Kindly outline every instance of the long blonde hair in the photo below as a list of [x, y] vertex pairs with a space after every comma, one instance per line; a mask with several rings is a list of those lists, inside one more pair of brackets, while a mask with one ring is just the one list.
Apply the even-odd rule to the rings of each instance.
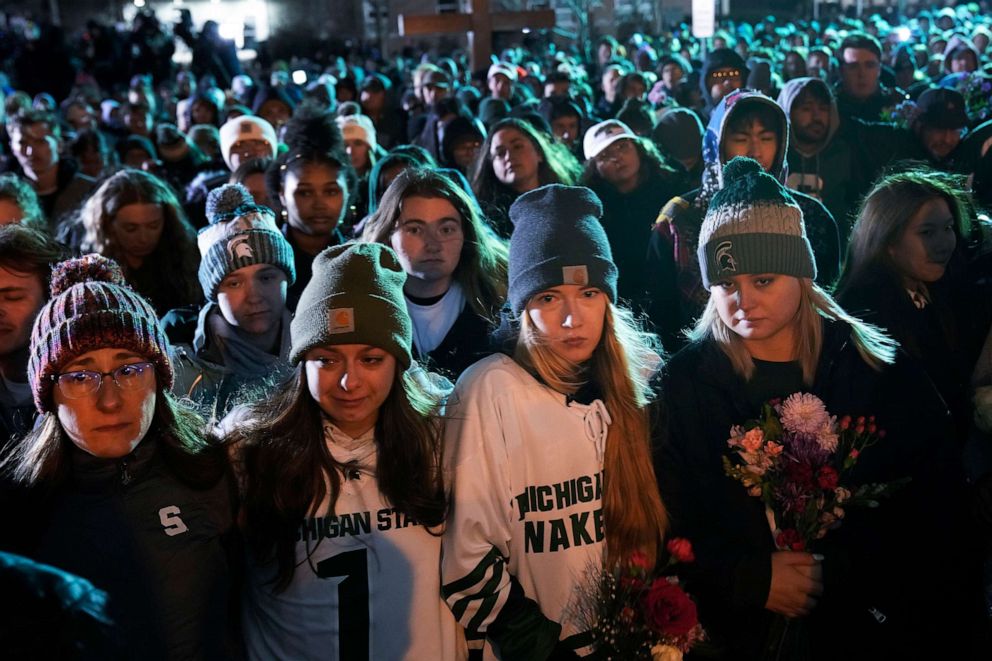
[[[659, 493], [652, 460], [649, 411], [651, 375], [660, 365], [660, 353], [652, 336], [640, 330], [630, 311], [608, 304], [602, 336], [591, 358], [584, 376], [601, 388], [605, 405], [612, 419], [605, 447], [603, 508], [607, 547], [606, 562], [611, 566], [627, 561], [635, 550], [647, 553], [652, 563], [657, 559], [668, 522], [667, 514]], [[521, 316], [521, 328], [515, 348], [514, 359], [556, 391], [570, 394], [582, 385], [582, 367], [564, 359], [553, 352], [525, 312]]]
[[[799, 278], [801, 293], [799, 308], [796, 314], [796, 357], [802, 369], [804, 383], [810, 387], [813, 383], [823, 344], [823, 318], [844, 322], [850, 326], [856, 349], [868, 365], [877, 371], [894, 362], [898, 343], [879, 328], [850, 315], [825, 291], [808, 278]], [[730, 360], [735, 373], [750, 381], [754, 371], [754, 363], [740, 336], [726, 325], [720, 317], [715, 300], [711, 294], [706, 306], [695, 325], [687, 334], [689, 340], [700, 341], [712, 338]]]

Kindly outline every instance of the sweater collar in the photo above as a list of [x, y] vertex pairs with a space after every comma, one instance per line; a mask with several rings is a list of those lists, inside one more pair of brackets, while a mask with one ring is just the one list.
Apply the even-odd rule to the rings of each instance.
[[73, 445], [70, 451], [70, 458], [72, 473], [72, 483], [84, 491], [108, 491], [118, 488], [124, 488], [145, 475], [149, 469], [157, 452], [157, 443], [147, 435], [131, 453], [123, 457], [115, 458], [107, 458], [97, 457]]

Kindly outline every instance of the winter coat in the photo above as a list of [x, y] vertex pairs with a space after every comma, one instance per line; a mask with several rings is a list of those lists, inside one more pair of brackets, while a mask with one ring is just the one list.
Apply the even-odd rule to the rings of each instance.
[[489, 337], [492, 330], [492, 323], [477, 313], [470, 305], [466, 304], [442, 342], [433, 350], [425, 354], [415, 350], [415, 360], [429, 371], [439, 373], [453, 382], [471, 365], [491, 353]]
[[[287, 307], [291, 312], [295, 312], [296, 306], [304, 289], [312, 277], [312, 264], [315, 256], [309, 254], [297, 245], [294, 240], [293, 235], [288, 224], [284, 224], [282, 228], [282, 233], [293, 249], [294, 255], [294, 265], [296, 276], [294, 284], [289, 287], [287, 294]], [[346, 241], [339, 228], [335, 229], [332, 235], [327, 247], [339, 245]]]
[[[720, 155], [725, 125], [742, 100], [757, 99], [775, 109], [781, 121], [777, 134], [783, 136], [771, 172], [782, 181], [787, 176], [788, 124], [784, 111], [770, 99], [756, 92], [746, 90], [726, 96], [714, 110], [703, 140], [704, 173], [701, 188], [674, 198], [661, 208], [649, 240], [644, 270], [648, 296], [648, 315], [657, 328], [664, 344], [670, 352], [685, 343], [679, 331], [691, 323], [705, 306], [709, 293], [702, 285], [697, 254], [699, 232], [712, 196], [723, 187], [723, 161]], [[802, 211], [806, 230], [816, 260], [818, 284], [830, 285], [838, 275], [840, 263], [840, 245], [836, 221], [821, 202], [803, 193], [795, 191], [791, 194]]]
[[[223, 344], [230, 341], [217, 335], [211, 323], [226, 324], [214, 303], [209, 303], [198, 313], [189, 308], [173, 310], [162, 319], [163, 328], [173, 345], [170, 355], [175, 373], [173, 391], [177, 396], [191, 398], [206, 417], [220, 419], [237, 403], [247, 388], [258, 389], [267, 384], [277, 383], [290, 372], [288, 356], [290, 345], [290, 317], [287, 311], [282, 320], [282, 332], [279, 341], [280, 353], [275, 355], [250, 346], [244, 341], [237, 342], [238, 347], [228, 348]], [[236, 364], [227, 356], [232, 351], [239, 357], [241, 364]]]
[[227, 657], [228, 574], [233, 517], [232, 484], [226, 477], [208, 488], [197, 489], [179, 480], [159, 447], [160, 441], [149, 434], [130, 455], [117, 459], [98, 458], [72, 446], [68, 450], [69, 476], [50, 493], [43, 486], [25, 496], [25, 505], [32, 513], [30, 529], [20, 531], [19, 543], [26, 556], [83, 577], [109, 594], [109, 615], [117, 623], [130, 659], [214, 659]]
[[[666, 177], [652, 167], [652, 172], [630, 193], [621, 193], [612, 185], [600, 179], [590, 186], [600, 199], [604, 209], [601, 221], [611, 247], [613, 259], [619, 269], [618, 297], [637, 306], [642, 305], [645, 296], [644, 269], [644, 248], [649, 241], [653, 225], [659, 210], [678, 190], [673, 188], [676, 178], [674, 174]], [[642, 168], [648, 168], [648, 164], [642, 162]]]
[[[965, 650], [981, 614], [980, 571], [958, 446], [949, 435], [949, 413], [927, 377], [903, 354], [890, 366], [876, 372], [860, 357], [847, 324], [824, 321], [823, 347], [813, 386], [801, 389], [819, 396], [832, 415], [873, 416], [888, 435], [863, 452], [851, 476], [851, 484], [890, 482], [908, 476], [911, 481], [872, 509], [850, 509], [839, 527], [814, 544], [811, 552], [823, 554], [824, 593], [809, 618], [814, 659], [972, 658]], [[672, 535], [689, 537], [697, 555], [687, 587], [696, 597], [704, 627], [727, 659], [757, 659], [765, 643], [772, 613], [764, 609], [771, 581], [770, 555], [775, 549], [763, 505], [722, 469], [730, 427], [758, 417], [760, 412], [747, 396], [747, 387], [713, 339], [689, 345], [668, 362], [663, 380], [663, 398], [667, 411], [667, 433], [656, 456], [656, 475], [672, 524]], [[951, 539], [954, 559], [943, 563], [941, 553]]]
[[849, 96], [843, 91], [842, 84], [838, 83], [835, 88], [838, 110], [842, 119], [857, 118], [869, 122], [879, 122], [883, 120], [883, 115], [893, 109], [900, 103], [907, 100], [908, 96], [904, 91], [898, 88], [891, 88], [879, 83], [879, 87], [873, 95], [864, 100], [860, 100]]

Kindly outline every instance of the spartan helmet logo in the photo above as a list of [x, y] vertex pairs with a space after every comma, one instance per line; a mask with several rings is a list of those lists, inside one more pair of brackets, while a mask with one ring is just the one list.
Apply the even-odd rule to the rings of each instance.
[[736, 260], [731, 252], [732, 248], [732, 241], [725, 241], [717, 245], [715, 255], [718, 268], [721, 272], [737, 272], [737, 265]]
[[234, 262], [243, 258], [251, 259], [253, 256], [253, 248], [249, 242], [249, 238], [243, 235], [239, 235], [231, 239], [227, 245], [227, 250], [230, 261]]

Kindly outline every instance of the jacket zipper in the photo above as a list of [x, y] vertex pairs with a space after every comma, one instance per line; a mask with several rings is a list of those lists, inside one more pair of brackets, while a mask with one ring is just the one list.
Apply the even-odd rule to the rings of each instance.
[[122, 486], [128, 486], [132, 479], [132, 477], [128, 469], [127, 461], [123, 459], [120, 463], [120, 474], [121, 482]]

